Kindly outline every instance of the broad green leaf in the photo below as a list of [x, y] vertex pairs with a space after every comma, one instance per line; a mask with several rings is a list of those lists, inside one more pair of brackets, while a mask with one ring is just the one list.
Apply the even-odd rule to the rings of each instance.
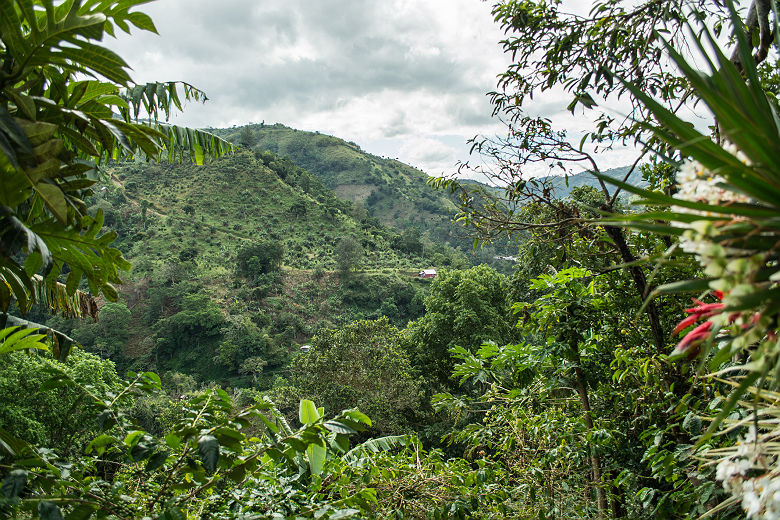
[[26, 485], [28, 472], [20, 469], [10, 471], [3, 481], [0, 487], [0, 491], [5, 498], [8, 499], [19, 497], [22, 493]]
[[302, 424], [307, 425], [315, 423], [320, 417], [317, 408], [313, 402], [306, 399], [302, 399], [299, 404], [299, 419]]
[[321, 474], [326, 457], [327, 451], [325, 447], [318, 444], [310, 444], [306, 450], [309, 462], [310, 470], [313, 475], [319, 475]]
[[216, 469], [220, 456], [220, 446], [216, 438], [211, 435], [203, 435], [198, 441], [198, 452], [202, 463], [204, 467], [209, 473], [213, 473]]

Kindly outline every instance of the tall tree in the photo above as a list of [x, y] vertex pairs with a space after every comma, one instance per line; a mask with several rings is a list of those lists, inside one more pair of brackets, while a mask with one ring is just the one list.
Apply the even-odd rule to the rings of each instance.
[[[646, 142], [647, 146], [624, 176], [626, 180], [649, 150], [666, 155], [675, 151], [651, 132], [655, 114], [628, 91], [627, 83], [650, 94], [671, 112], [676, 112], [690, 101], [691, 87], [674, 63], [661, 59], [666, 43], [675, 48], [684, 48], [689, 37], [684, 28], [689, 17], [705, 20], [719, 32], [728, 18], [728, 10], [718, 3], [646, 0], [638, 3], [621, 0], [593, 1], [587, 15], [566, 12], [560, 0], [503, 0], [494, 5], [493, 14], [508, 36], [502, 42], [505, 52], [513, 56], [513, 63], [499, 77], [498, 88], [490, 94], [496, 116], [506, 123], [507, 132], [505, 137], [473, 139], [474, 149], [486, 156], [488, 167], [473, 168], [494, 182], [499, 190], [486, 190], [451, 179], [439, 179], [437, 184], [458, 195], [461, 217], [474, 226], [483, 238], [490, 239], [503, 234], [515, 235], [528, 230], [581, 223], [582, 216], [557, 202], [550, 182], [529, 177], [528, 168], [543, 165], [567, 174], [583, 169], [594, 174], [601, 174], [598, 152], [632, 141]], [[574, 114], [580, 108], [596, 121], [576, 143], [564, 128], [557, 128], [547, 117], [531, 115], [528, 109], [532, 99], [555, 87], [572, 96], [568, 108]], [[645, 299], [654, 289], [622, 229], [607, 224], [603, 228], [618, 253], [615, 263], [627, 265], [639, 296]], [[754, 0], [748, 12], [747, 23], [749, 29], [756, 29], [754, 62], [763, 60], [771, 40], [766, 38], [771, 22], [764, 0]], [[656, 302], [652, 299], [644, 306], [657, 352], [665, 352], [667, 338]], [[542, 224], [523, 219], [516, 205], [533, 201], [556, 210], [557, 220]], [[610, 186], [595, 175], [603, 194], [597, 206], [605, 212], [612, 212], [622, 188]], [[599, 108], [599, 104], [609, 105], [622, 97], [631, 101], [628, 117], [618, 118]], [[471, 170], [466, 162], [460, 170]]]
[[467, 349], [475, 349], [488, 340], [504, 344], [514, 341], [517, 335], [514, 325], [515, 321], [508, 296], [507, 280], [505, 276], [486, 266], [482, 265], [466, 270], [445, 270], [440, 272], [432, 285], [430, 294], [425, 299], [426, 314], [409, 326], [409, 347], [413, 364], [421, 373], [425, 374], [427, 382], [435, 389], [457, 387], [451, 376], [454, 363], [449, 351], [456, 345]]

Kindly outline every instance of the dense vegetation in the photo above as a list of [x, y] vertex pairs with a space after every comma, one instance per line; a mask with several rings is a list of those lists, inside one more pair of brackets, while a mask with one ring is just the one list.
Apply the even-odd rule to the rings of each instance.
[[[213, 135], [159, 124], [156, 115], [180, 106], [178, 95], [202, 97], [188, 85], [135, 86], [122, 59], [94, 43], [117, 28], [155, 30], [150, 18], [132, 9], [143, 0], [71, 2], [15, 0], [0, 7], [0, 198], [0, 302], [6, 327], [0, 331], [0, 515], [12, 518], [72, 519], [297, 518], [699, 518], [777, 518], [780, 513], [778, 454], [778, 212], [780, 208], [780, 131], [773, 60], [776, 6], [755, 0], [744, 22], [733, 8], [674, 2], [599, 0], [588, 17], [566, 15], [549, 2], [498, 1], [493, 14], [508, 34], [503, 46], [516, 60], [491, 96], [497, 113], [509, 126], [507, 139], [484, 140], [479, 147], [496, 162], [497, 190], [444, 177], [435, 181], [455, 202], [459, 216], [481, 240], [518, 240], [516, 269], [508, 276], [485, 265], [474, 266], [435, 235], [445, 228], [386, 227], [388, 202], [376, 195], [375, 214], [336, 195], [363, 172], [351, 162], [331, 166], [320, 160], [360, 151], [334, 138], [263, 125], [219, 132], [239, 142], [237, 151]], [[633, 118], [619, 121], [603, 116], [586, 139], [607, 147], [614, 139], [635, 138], [666, 161], [638, 159], [621, 180], [598, 171], [598, 156], [575, 146], [549, 120], [526, 116], [526, 104], [535, 93], [557, 86], [572, 95], [571, 111], [623, 94], [633, 99]], [[596, 185], [573, 185], [566, 198], [556, 198], [550, 181], [524, 180], [522, 166], [542, 160], [568, 171], [572, 164], [588, 163]], [[372, 162], [379, 183], [408, 187], [407, 214], [416, 211], [422, 188], [376, 158], [349, 154], [348, 160]], [[703, 135], [675, 113], [688, 98], [707, 106], [716, 119], [712, 136]], [[728, 27], [733, 29], [731, 57], [701, 44]], [[694, 49], [710, 70], [699, 73], [675, 48]], [[417, 270], [432, 265], [440, 270], [433, 282], [414, 278]], [[689, 9], [702, 24], [687, 32]], [[76, 71], [103, 79], [76, 82]], [[626, 182], [639, 170], [644, 188]]]
[[384, 224], [400, 229], [416, 228], [427, 233], [435, 242], [471, 246], [462, 230], [451, 222], [455, 207], [445, 194], [430, 189], [426, 182], [429, 178], [425, 173], [393, 159], [375, 156], [362, 150], [355, 144], [327, 135], [296, 130], [279, 124], [270, 125], [258, 124], [233, 129], [215, 130], [217, 134], [241, 146], [258, 151], [268, 151], [289, 158], [297, 165], [310, 172], [342, 199], [351, 201]]

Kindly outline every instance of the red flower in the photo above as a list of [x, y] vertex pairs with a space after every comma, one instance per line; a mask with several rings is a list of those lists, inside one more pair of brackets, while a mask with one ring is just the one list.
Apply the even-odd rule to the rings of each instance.
[[698, 349], [691, 350], [693, 347], [697, 347], [702, 341], [709, 337], [713, 325], [711, 321], [706, 321], [687, 333], [677, 345], [672, 353], [672, 356], [677, 356], [687, 352], [691, 355], [695, 355], [698, 351]]
[[685, 310], [685, 312], [691, 314], [679, 323], [674, 329], [673, 334], [676, 334], [704, 318], [708, 318], [720, 313], [720, 312], [724, 307], [724, 303], [714, 303], [706, 304], [698, 300], [694, 300], [694, 302], [700, 305]]
[[[697, 305], [684, 311], [690, 315], [682, 320], [674, 329], [673, 334], [676, 334], [695, 324], [701, 320], [706, 319], [721, 313], [725, 306], [723, 303], [705, 303], [696, 299], [692, 299]], [[686, 353], [690, 356], [695, 355], [698, 351], [698, 345], [703, 341], [709, 337], [713, 324], [711, 321], [705, 321], [686, 334], [676, 346], [671, 356], [676, 356]], [[719, 291], [715, 291], [715, 295], [722, 300], [723, 296], [723, 292]], [[731, 321], [735, 320], [739, 313], [736, 313], [730, 316]]]

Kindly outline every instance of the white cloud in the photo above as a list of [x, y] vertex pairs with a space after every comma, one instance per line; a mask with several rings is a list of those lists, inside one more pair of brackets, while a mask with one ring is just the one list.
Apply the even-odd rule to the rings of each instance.
[[357, 142], [370, 152], [372, 143], [382, 139], [387, 147], [393, 142], [400, 160], [418, 160], [418, 167], [440, 169], [441, 163], [404, 155], [410, 141], [420, 136], [459, 135], [464, 141], [476, 134], [494, 131], [496, 124], [490, 120], [490, 106], [484, 94], [495, 87], [495, 76], [506, 68], [507, 60], [497, 42], [503, 36], [492, 20], [490, 4], [473, 0], [392, 0], [381, 2], [352, 2], [344, 0], [268, 0], [261, 3], [254, 0], [164, 0], [143, 6], [155, 21], [161, 36], [141, 33], [110, 43], [133, 67], [135, 81], [183, 80], [205, 90], [211, 100], [204, 106], [191, 105], [173, 120], [178, 124], [219, 127], [260, 121], [279, 122], [302, 129], [318, 130]]
[[[133, 66], [135, 81], [183, 80], [205, 90], [211, 101], [204, 105], [190, 104], [183, 114], [174, 117], [174, 123], [200, 127], [230, 126], [262, 121], [328, 133], [357, 143], [369, 152], [396, 157], [435, 175], [454, 172], [456, 162], [469, 160], [467, 140], [477, 135], [503, 134], [504, 126], [491, 116], [492, 108], [485, 94], [496, 87], [496, 76], [510, 64], [498, 43], [505, 35], [493, 21], [491, 3], [474, 0], [385, 0], [379, 3], [341, 0], [162, 0], [142, 6], [153, 18], [162, 36], [141, 33], [109, 43]], [[568, 97], [558, 89], [535, 98], [532, 112], [549, 118], [575, 136], [592, 127], [591, 117], [572, 117], [565, 109]], [[630, 155], [625, 151], [603, 156], [610, 166]]]
[[434, 138], [415, 135], [405, 138], [399, 148], [399, 154], [404, 157], [408, 158], [409, 163], [414, 166], [426, 165], [427, 171], [430, 175], [439, 175], [443, 173], [449, 173], [453, 171], [457, 163], [459, 150], [442, 142]]

